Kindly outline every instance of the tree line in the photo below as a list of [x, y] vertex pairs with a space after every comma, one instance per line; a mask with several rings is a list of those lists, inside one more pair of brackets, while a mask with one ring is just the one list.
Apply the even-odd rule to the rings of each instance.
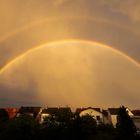
[[42, 140], [54, 140], [58, 139], [63, 140], [126, 140], [139, 140], [140, 138], [139, 134], [137, 134], [137, 130], [132, 120], [128, 114], [125, 107], [123, 105], [119, 110], [118, 114], [117, 119], [118, 120], [115, 128], [111, 125], [107, 125], [103, 124], [97, 125], [96, 121], [90, 116], [84, 116], [80, 117], [79, 114], [75, 113], [76, 114], [67, 113], [63, 112], [55, 114], [45, 118], [44, 122], [41, 124], [36, 121], [33, 117], [25, 115], [22, 115], [13, 119], [9, 119], [7, 112], [3, 110], [0, 111], [0, 140], [7, 140], [11, 139], [18, 140], [33, 140], [37, 139]]

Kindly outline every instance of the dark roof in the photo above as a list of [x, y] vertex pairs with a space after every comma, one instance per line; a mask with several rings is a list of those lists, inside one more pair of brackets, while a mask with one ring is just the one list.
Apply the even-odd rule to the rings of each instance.
[[104, 116], [108, 116], [108, 114], [107, 110], [102, 110], [102, 112]]
[[140, 116], [140, 110], [133, 110], [131, 111], [134, 115], [135, 116]]
[[58, 113], [59, 113], [62, 114], [60, 113], [67, 115], [65, 114], [70, 114], [68, 115], [72, 114], [72, 112], [70, 108], [68, 107], [61, 107], [63, 108], [59, 108]]
[[52, 114], [56, 114], [57, 113], [59, 108], [55, 107], [51, 108], [44, 109], [43, 108], [42, 113]]
[[67, 107], [60, 107], [59, 109], [60, 111], [71, 112], [71, 108]]
[[119, 111], [119, 108], [108, 108], [109, 111], [111, 115], [117, 115]]
[[52, 114], [53, 115], [59, 112], [64, 112], [71, 113], [71, 109], [68, 107], [61, 107], [63, 108], [59, 107], [61, 108], [54, 107], [53, 108], [49, 108], [45, 109], [42, 110], [42, 113]]
[[37, 113], [37, 115], [40, 111], [41, 107], [21, 107], [18, 112], [19, 113], [23, 114], [26, 113], [24, 114], [29, 113]]
[[99, 112], [101, 112], [101, 109], [99, 108], [91, 108]]

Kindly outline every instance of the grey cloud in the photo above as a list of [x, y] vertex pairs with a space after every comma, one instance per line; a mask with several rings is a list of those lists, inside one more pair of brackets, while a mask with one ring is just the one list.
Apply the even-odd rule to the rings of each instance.
[[113, 50], [92, 44], [84, 43], [73, 41], [74, 42], [62, 43], [58, 43], [56, 46], [50, 45], [42, 47], [27, 53], [27, 54], [16, 61], [0, 75], [0, 99], [3, 100], [2, 105], [6, 104], [6, 98], [9, 105], [12, 105], [14, 101], [19, 104], [35, 104], [45, 106], [45, 105], [52, 106], [63, 106], [68, 105], [73, 107], [84, 106], [116, 106], [122, 104], [129, 104], [130, 107], [134, 107], [134, 101], [137, 108], [139, 104], [139, 92], [140, 68], [130, 61], [124, 56], [119, 54]]
[[[112, 46], [113, 48], [117, 49], [130, 56], [137, 61], [140, 62], [140, 39], [139, 41], [140, 33], [140, 23], [139, 25], [140, 17], [140, 0], [35, 0], [27, 0], [29, 1], [21, 0], [0, 0], [0, 68], [4, 67], [8, 63], [14, 59], [25, 53], [29, 50], [39, 45], [55, 41], [70, 39], [78, 39], [85, 40], [94, 41], [108, 45]], [[35, 96], [37, 91], [38, 94], [38, 83], [35, 83], [39, 77], [35, 77], [32, 73], [25, 72], [25, 74], [23, 69], [23, 76], [20, 73], [19, 76], [18, 82], [21, 78], [25, 79], [24, 84], [28, 85], [24, 90], [21, 88], [12, 86], [12, 89], [8, 87], [8, 83], [2, 84], [1, 82], [0, 92], [8, 93], [6, 94], [0, 93], [0, 99], [3, 100], [1, 104], [6, 105], [6, 98], [9, 103], [13, 104], [16, 96], [20, 102], [17, 104], [27, 103], [31, 102], [25, 97], [36, 99], [34, 100], [40, 100]], [[112, 96], [112, 92], [114, 92], [116, 98], [122, 102], [130, 104], [133, 106], [135, 101], [137, 102], [138, 91], [132, 96], [132, 91], [127, 90], [127, 87], [123, 87], [117, 83], [114, 84], [110, 90], [106, 90], [106, 94], [111, 94], [107, 96], [103, 95], [107, 105], [108, 100], [108, 96]], [[133, 80], [133, 82], [128, 78], [126, 78], [130, 83], [134, 83], [139, 80], [133, 74], [134, 70], [128, 74]], [[119, 96], [116, 92], [125, 93], [124, 96]], [[100, 80], [96, 83], [101, 84], [99, 81], [103, 78], [98, 75]], [[13, 98], [9, 97], [10, 93], [13, 94]], [[56, 98], [54, 94], [53, 96], [48, 96], [51, 98]], [[26, 78], [23, 77], [27, 76], [28, 81], [26, 84]], [[5, 76], [2, 82], [6, 81]], [[137, 84], [132, 87], [139, 87]], [[105, 88], [110, 85], [105, 84]], [[52, 105], [56, 102], [52, 100]], [[20, 66], [21, 70], [25, 67]], [[66, 96], [62, 98], [67, 98]], [[126, 95], [129, 94], [129, 97]], [[117, 104], [117, 101], [114, 103]], [[11, 78], [12, 80], [15, 78]], [[113, 79], [109, 79], [110, 81]], [[25, 93], [29, 93], [28, 95]]]

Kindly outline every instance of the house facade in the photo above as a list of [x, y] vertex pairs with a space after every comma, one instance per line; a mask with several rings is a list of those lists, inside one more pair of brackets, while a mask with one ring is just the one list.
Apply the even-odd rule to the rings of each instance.
[[102, 112], [100, 108], [95, 108], [90, 107], [86, 108], [79, 108], [75, 111], [80, 114], [78, 115], [80, 116], [84, 116], [88, 115], [92, 117], [96, 120], [97, 124], [103, 123], [104, 119], [103, 117], [104, 117]]
[[103, 123], [106, 124], [112, 124], [110, 122], [108, 110], [104, 110], [103, 108], [102, 112], [103, 116]]
[[55, 115], [58, 111], [59, 108], [55, 107], [51, 107], [53, 108], [44, 108], [41, 113], [40, 116], [40, 123], [43, 123], [45, 121], [46, 117], [50, 117]]
[[23, 106], [22, 106], [17, 113], [16, 117], [18, 117], [22, 115], [26, 115], [30, 116], [34, 118], [38, 121], [40, 120], [40, 115], [42, 111], [42, 108], [40, 107], [29, 107], [25, 106], [27, 107]]
[[42, 110], [40, 117], [40, 123], [43, 123], [45, 121], [46, 117], [51, 117], [55, 118], [56, 116], [60, 119], [58, 120], [56, 121], [61, 121], [61, 117], [62, 119], [66, 119], [70, 117], [71, 114], [72, 116], [72, 112], [70, 108], [68, 107], [58, 107], [60, 108], [54, 107], [50, 107], [52, 108], [46, 108]]
[[[108, 115], [110, 124], [112, 124], [114, 128], [115, 126], [116, 128], [117, 121], [117, 117], [119, 110], [119, 108], [108, 108], [108, 112], [109, 116]], [[127, 111], [129, 116], [132, 117], [134, 116], [130, 109], [128, 108], [126, 108], [126, 112]]]
[[131, 112], [135, 115], [131, 117], [133, 118], [132, 119], [137, 129], [138, 133], [140, 133], [140, 110], [134, 110]]

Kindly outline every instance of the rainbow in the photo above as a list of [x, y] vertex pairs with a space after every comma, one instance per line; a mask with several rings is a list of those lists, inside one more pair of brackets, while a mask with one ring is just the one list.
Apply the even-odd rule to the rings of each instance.
[[[81, 20], [83, 21], [87, 21], [86, 27], [87, 25], [88, 27], [88, 21], [91, 21], [93, 24], [94, 26], [94, 23], [103, 23], [103, 25], [109, 25], [110, 28], [113, 27], [112, 29], [119, 28], [117, 29], [122, 29], [127, 33], [128, 31], [131, 35], [132, 33], [133, 38], [137, 38], [136, 39], [130, 42], [130, 44], [132, 44], [136, 42], [139, 39], [140, 35], [138, 32], [132, 30], [126, 26], [125, 27], [119, 24], [113, 23], [107, 20], [99, 19], [88, 16], [78, 16], [72, 17], [74, 16], [71, 16], [67, 17], [55, 17], [47, 19], [39, 20], [35, 22], [33, 22], [21, 28], [8, 33], [0, 39], [0, 49], [6, 48], [7, 51], [9, 48], [9, 54], [5, 61], [1, 64], [0, 73], [6, 68], [18, 59], [23, 56], [27, 53], [35, 49], [36, 48], [38, 48], [48, 44], [56, 44], [60, 42], [65, 42], [71, 40], [84, 41], [82, 42], [93, 43], [98, 44], [99, 46], [111, 48], [113, 51], [121, 55], [122, 55], [136, 65], [139, 66], [139, 63], [140, 59], [138, 56], [138, 55], [135, 56], [135, 52], [136, 54], [138, 54], [137, 50], [129, 51], [128, 51], [122, 48], [129, 43], [129, 41], [130, 40], [127, 41], [128, 43], [124, 44], [122, 43], [123, 41], [123, 37], [121, 42], [119, 42], [116, 40], [115, 39], [115, 43], [117, 42], [119, 44], [112, 44], [112, 42], [106, 41], [99, 38], [103, 38], [98, 36], [96, 39], [93, 32], [89, 33], [92, 34], [86, 38], [84, 35], [84, 37], [79, 34], [78, 35], [73, 35], [72, 37], [66, 36], [66, 38], [63, 34], [59, 39], [58, 37], [48, 38], [46, 40], [41, 39], [43, 33], [43, 35], [49, 36], [49, 32], [48, 34], [46, 29], [44, 35], [44, 31], [42, 34], [42, 28], [40, 38], [37, 36], [33, 37], [34, 40], [40, 40], [35, 44], [30, 43], [33, 42], [29, 37], [29, 41], [27, 36], [27, 39], [26, 36], [27, 35], [31, 36], [29, 29], [35, 29], [40, 26], [46, 25], [53, 22], [54, 23], [58, 21], [77, 21]], [[12, 47], [8, 46], [8, 48], [6, 47], [8, 41], [8, 45], [14, 42], [15, 37], [20, 37], [16, 39], [22, 40], [21, 39], [23, 38], [19, 35], [23, 35], [25, 36], [24, 41], [28, 43], [28, 47], [20, 46], [16, 46], [15, 50], [17, 48], [22, 51], [17, 52], [19, 53], [15, 53], [17, 51], [13, 50], [14, 53], [12, 54], [10, 52]], [[3, 53], [1, 57], [2, 58], [4, 57], [4, 53]], [[23, 52], [22, 49], [20, 48], [25, 48]], [[84, 29], [84, 33], [87, 34], [86, 32]], [[36, 35], [38, 32], [35, 31]], [[139, 47], [140, 43], [137, 44]], [[125, 38], [124, 38], [125, 41], [127, 39]], [[38, 44], [42, 44], [43, 45], [38, 45]], [[67, 34], [68, 33], [64, 34], [67, 35]], [[130, 53], [133, 52], [134, 52], [134, 53]]]
[[47, 19], [39, 20], [31, 23], [20, 28], [10, 32], [5, 35], [0, 39], [0, 43], [17, 34], [24, 31], [37, 26], [41, 24], [51, 22], [55, 22], [61, 20], [59, 21], [74, 20], [80, 20], [89, 21], [101, 23], [108, 24], [119, 28], [124, 29], [134, 34], [135, 36], [140, 37], [140, 36], [139, 32], [137, 32], [133, 30], [132, 30], [126, 26], [122, 26], [122, 25], [110, 22], [108, 20], [98, 19], [88, 16], [72, 16], [66, 17], [62, 16], [64, 17], [55, 17]]
[[14, 63], [25, 56], [33, 51], [34, 51], [40, 48], [48, 46], [50, 47], [50, 46], [52, 47], [60, 44], [72, 42], [76, 42], [83, 43], [91, 45], [95, 45], [101, 47], [108, 48], [106, 49], [111, 49], [112, 52], [116, 53], [121, 56], [123, 57], [132, 63], [137, 67], [140, 68], [140, 63], [139, 63], [134, 59], [122, 52], [118, 50], [113, 48], [113, 47], [103, 44], [96, 42], [84, 40], [72, 39], [68, 40], [64, 40], [53, 42], [42, 44], [34, 47], [30, 49], [24, 53], [20, 55], [14, 59], [12, 60], [3, 67], [0, 69], [0, 74], [1, 74], [9, 68], [13, 66]]

